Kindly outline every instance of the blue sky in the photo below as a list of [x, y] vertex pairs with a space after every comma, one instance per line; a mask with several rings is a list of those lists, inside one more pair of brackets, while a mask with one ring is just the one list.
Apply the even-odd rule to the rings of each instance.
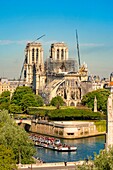
[[94, 75], [98, 75], [101, 77], [108, 77], [113, 70], [113, 0], [31, 0], [0, 0], [0, 77], [15, 78], [19, 78], [21, 68], [23, 63], [24, 57], [24, 50], [27, 42], [32, 41], [44, 34], [47, 35], [38, 41], [42, 43], [44, 51], [44, 58], [48, 58], [51, 43], [58, 42], [64, 42], [68, 45], [70, 58], [74, 58], [78, 60], [77, 55], [76, 47], [75, 30], [78, 29], [80, 51], [81, 63], [85, 62], [88, 66], [90, 74]]

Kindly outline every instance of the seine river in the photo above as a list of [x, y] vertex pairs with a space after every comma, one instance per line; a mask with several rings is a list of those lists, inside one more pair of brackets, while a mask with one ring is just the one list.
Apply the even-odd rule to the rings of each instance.
[[75, 146], [77, 146], [77, 148], [78, 148], [76, 152], [60, 152], [54, 151], [49, 149], [41, 148], [36, 147], [37, 152], [36, 156], [41, 158], [44, 162], [64, 162], [64, 161], [68, 162], [72, 162], [76, 161], [83, 160], [88, 157], [92, 157], [93, 159], [94, 153], [100, 154], [99, 153], [99, 151], [102, 149], [104, 149], [105, 140], [105, 136], [103, 135], [101, 136], [93, 137], [81, 139], [71, 140], [66, 140], [62, 139], [61, 142], [64, 143]]

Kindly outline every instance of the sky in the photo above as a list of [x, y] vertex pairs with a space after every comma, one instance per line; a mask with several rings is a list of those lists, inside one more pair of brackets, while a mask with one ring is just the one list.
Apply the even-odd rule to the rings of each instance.
[[49, 58], [49, 52], [51, 44], [57, 42], [63, 42], [67, 44], [69, 51], [69, 57], [74, 58], [78, 61], [76, 46], [76, 42], [75, 31], [77, 29], [79, 41], [80, 55], [81, 63], [86, 63], [88, 67], [89, 74], [94, 75], [98, 75], [102, 78], [104, 77], [108, 78], [113, 70], [113, 0], [31, 0], [0, 0], [0, 77], [5, 77], [11, 79], [15, 78], [15, 79], [19, 78], [24, 59], [24, 52], [27, 42], [31, 42], [35, 40], [39, 37], [45, 34], [38, 42], [42, 43], [44, 51], [44, 59]]

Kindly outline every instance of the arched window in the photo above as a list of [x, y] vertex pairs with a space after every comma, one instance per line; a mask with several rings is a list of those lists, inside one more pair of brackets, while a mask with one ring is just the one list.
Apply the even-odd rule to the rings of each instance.
[[57, 58], [59, 61], [59, 49], [57, 49]]
[[34, 47], [32, 50], [32, 62], [34, 62]]
[[36, 62], [38, 62], [38, 52], [39, 52], [37, 48], [36, 50]]
[[61, 53], [61, 60], [65, 59], [64, 58], [64, 50], [62, 48]]

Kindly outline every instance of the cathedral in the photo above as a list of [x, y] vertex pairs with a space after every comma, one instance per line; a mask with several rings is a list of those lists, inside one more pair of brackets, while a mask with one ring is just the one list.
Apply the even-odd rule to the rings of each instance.
[[77, 67], [77, 61], [74, 59], [70, 59], [68, 55], [68, 48], [66, 44], [64, 43], [55, 43], [51, 44], [50, 51], [50, 56], [44, 62], [43, 49], [42, 44], [40, 43], [32, 42], [34, 43], [29, 43], [26, 45], [25, 52], [24, 73], [24, 83], [32, 87], [33, 91], [37, 94], [41, 95], [43, 97], [45, 104], [49, 104], [52, 98], [56, 96], [61, 96], [63, 99], [66, 106], [77, 106], [81, 101], [83, 95], [92, 90], [92, 84], [88, 79], [88, 69], [86, 64], [84, 63], [78, 70]]

